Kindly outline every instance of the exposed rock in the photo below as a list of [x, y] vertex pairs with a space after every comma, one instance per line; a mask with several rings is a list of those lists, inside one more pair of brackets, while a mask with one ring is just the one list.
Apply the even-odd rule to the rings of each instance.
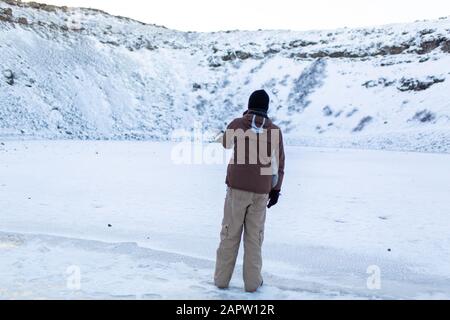
[[358, 51], [338, 50], [334, 51], [330, 50], [322, 50], [308, 54], [304, 53], [299, 53], [294, 55], [295, 57], [302, 58], [361, 58], [366, 58], [370, 56], [377, 56], [398, 55], [403, 53], [412, 47], [407, 43], [400, 44], [402, 45], [384, 46], [382, 47], [374, 53], [370, 54], [367, 52]]
[[420, 49], [416, 50], [416, 53], [421, 54], [426, 54], [431, 52], [439, 47], [445, 40], [446, 39], [440, 38], [436, 39], [435, 39], [424, 41], [420, 44]]
[[396, 82], [395, 80], [391, 80], [391, 81], [384, 78], [380, 78], [377, 80], [371, 80], [364, 83], [361, 85], [367, 88], [371, 88], [379, 86], [387, 87], [392, 86]]
[[433, 29], [424, 29], [426, 30], [422, 30], [419, 32], [422, 36], [434, 33], [435, 32], [437, 31]]
[[446, 40], [445, 42], [444, 40], [441, 47], [442, 51], [443, 51], [447, 53], [450, 53], [450, 40]]
[[2, 72], [2, 73], [5, 79], [6, 79], [6, 83], [10, 85], [13, 85], [14, 83], [14, 74], [11, 70], [7, 69]]
[[[309, 53], [300, 52], [291, 54], [291, 58], [300, 58], [304, 59], [309, 58], [361, 58], [381, 56], [399, 55], [408, 52], [412, 49], [412, 44], [406, 42], [398, 45], [385, 45], [378, 49], [373, 53], [359, 51], [337, 50], [330, 49], [326, 50], [320, 50], [315, 52]], [[450, 41], [445, 38], [440, 38], [421, 42], [418, 49], [412, 51], [421, 55], [429, 53], [441, 46], [441, 47], [444, 52], [450, 53]]]
[[19, 17], [17, 21], [17, 23], [24, 25], [28, 25], [28, 20], [24, 17]]
[[4, 9], [0, 9], [0, 15], [12, 17], [13, 15], [12, 9], [10, 8], [6, 8]]
[[415, 121], [419, 121], [423, 123], [431, 122], [435, 120], [436, 118], [435, 114], [427, 110], [423, 110], [418, 112], [417, 112], [411, 120]]
[[101, 43], [110, 45], [115, 46], [116, 46], [116, 47], [120, 45], [118, 42], [114, 41], [100, 41]]
[[308, 46], [315, 45], [318, 43], [313, 41], [298, 40], [294, 40], [289, 43], [289, 48], [293, 48], [304, 47]]
[[233, 61], [237, 59], [241, 60], [245, 60], [250, 58], [253, 57], [251, 54], [243, 51], [239, 51], [228, 51], [226, 55], [222, 56], [222, 60], [226, 62], [231, 61]]
[[6, 8], [4, 9], [0, 9], [0, 21], [11, 22], [13, 21], [13, 13], [11, 8]]
[[368, 124], [371, 122], [372, 122], [373, 118], [371, 116], [367, 116], [362, 119], [361, 120], [357, 126], [353, 129], [353, 132], [359, 132], [363, 130], [366, 126]]
[[269, 48], [268, 50], [264, 52], [264, 54], [265, 56], [270, 55], [277, 54], [281, 51], [278, 49]]
[[64, 11], [67, 11], [67, 7], [59, 7], [57, 6], [40, 3], [34, 2], [27, 2], [26, 4], [22, 4], [25, 6], [40, 10], [42, 10], [50, 12], [56, 12], [58, 8]]
[[351, 117], [360, 110], [356, 109], [358, 108], [353, 108], [351, 111], [346, 114], [347, 119], [348, 118]]
[[310, 56], [306, 53], [300, 52], [302, 53], [292, 53], [290, 56], [290, 58], [293, 58], [306, 59]]
[[238, 59], [243, 60], [245, 60], [251, 58], [252, 56], [251, 54], [243, 51], [236, 51], [235, 53]]
[[432, 77], [428, 77], [424, 80], [420, 80], [411, 78], [409, 79], [403, 78], [400, 80], [400, 84], [397, 88], [398, 90], [403, 92], [410, 91], [421, 91], [425, 90], [429, 88], [433, 85], [439, 83], [445, 82], [445, 78], [438, 78], [431, 76]]
[[404, 52], [410, 48], [410, 45], [406, 43], [404, 43], [400, 45], [386, 46], [384, 46], [379, 50], [378, 55], [396, 55], [404, 53]]
[[324, 107], [323, 110], [324, 116], [331, 116], [333, 113], [332, 109], [328, 106]]
[[145, 46], [145, 49], [150, 50], [150, 51], [157, 50], [159, 47], [155, 45], [153, 45], [149, 42], [147, 42]]
[[229, 51], [226, 55], [222, 56], [222, 60], [226, 62], [235, 60], [237, 58], [235, 53]]
[[351, 52], [347, 50], [341, 51], [324, 51], [320, 50], [320, 51], [315, 52], [308, 55], [307, 57], [314, 58], [364, 58], [368, 56], [368, 53], [362, 52]]

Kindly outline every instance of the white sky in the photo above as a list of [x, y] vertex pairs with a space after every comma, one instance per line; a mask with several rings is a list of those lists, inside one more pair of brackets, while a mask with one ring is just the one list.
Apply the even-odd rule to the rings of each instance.
[[450, 15], [450, 0], [310, 0], [306, 1], [296, 0], [195, 0], [71, 0], [36, 0], [40, 2], [59, 5], [90, 7], [101, 9], [115, 15], [127, 16], [141, 21], [165, 26], [169, 28], [187, 31], [212, 31], [236, 29], [254, 30], [259, 29], [290, 29], [294, 30], [331, 29], [342, 27], [358, 27], [400, 22], [411, 22], [424, 19], [434, 19]]

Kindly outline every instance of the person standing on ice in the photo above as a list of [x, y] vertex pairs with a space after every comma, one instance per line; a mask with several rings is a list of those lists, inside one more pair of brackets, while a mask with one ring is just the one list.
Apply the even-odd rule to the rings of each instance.
[[270, 208], [278, 202], [284, 175], [285, 158], [282, 135], [280, 128], [273, 124], [267, 115], [270, 99], [267, 93], [263, 90], [258, 90], [251, 95], [249, 100], [248, 109], [241, 118], [237, 118], [229, 124], [225, 133], [218, 139], [226, 149], [234, 149], [233, 157], [228, 165], [226, 183], [228, 187], [224, 208], [224, 214], [220, 236], [221, 241], [217, 253], [216, 266], [214, 278], [215, 285], [219, 288], [224, 289], [228, 288], [235, 266], [242, 235], [244, 232], [244, 256], [243, 275], [246, 292], [255, 292], [264, 282], [261, 274], [262, 264], [262, 257], [261, 253], [264, 236], [264, 228], [266, 217], [266, 207]]

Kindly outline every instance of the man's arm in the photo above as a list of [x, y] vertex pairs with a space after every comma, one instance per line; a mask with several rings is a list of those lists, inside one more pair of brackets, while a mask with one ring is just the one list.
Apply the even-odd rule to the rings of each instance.
[[273, 188], [273, 190], [280, 191], [282, 186], [284, 176], [285, 162], [285, 156], [283, 138], [281, 130], [280, 129], [279, 142], [279, 155], [278, 164], [279, 162], [278, 169], [278, 181], [277, 185]]
[[217, 142], [221, 143], [224, 148], [227, 149], [232, 149], [234, 145], [234, 127], [235, 121], [232, 121], [227, 127], [226, 131], [220, 136], [218, 137]]
[[282, 185], [284, 176], [285, 161], [285, 157], [283, 141], [281, 130], [279, 132], [279, 141], [278, 160], [279, 164], [278, 169], [278, 181], [275, 187], [273, 187], [273, 188], [269, 194], [269, 201], [267, 207], [270, 208], [278, 203], [279, 198]]

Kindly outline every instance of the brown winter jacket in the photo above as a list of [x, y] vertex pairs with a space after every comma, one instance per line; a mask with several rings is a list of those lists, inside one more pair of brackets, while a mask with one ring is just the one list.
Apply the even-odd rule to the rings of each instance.
[[[227, 149], [234, 148], [233, 156], [228, 165], [226, 183], [229, 187], [241, 190], [248, 191], [260, 194], [267, 194], [272, 190], [281, 190], [284, 176], [285, 158], [282, 133], [278, 126], [274, 125], [270, 119], [251, 113], [246, 114], [241, 118], [234, 119], [228, 126], [227, 130], [222, 139], [223, 146]], [[277, 179], [273, 178], [277, 175]], [[257, 130], [261, 128], [264, 130]]]

